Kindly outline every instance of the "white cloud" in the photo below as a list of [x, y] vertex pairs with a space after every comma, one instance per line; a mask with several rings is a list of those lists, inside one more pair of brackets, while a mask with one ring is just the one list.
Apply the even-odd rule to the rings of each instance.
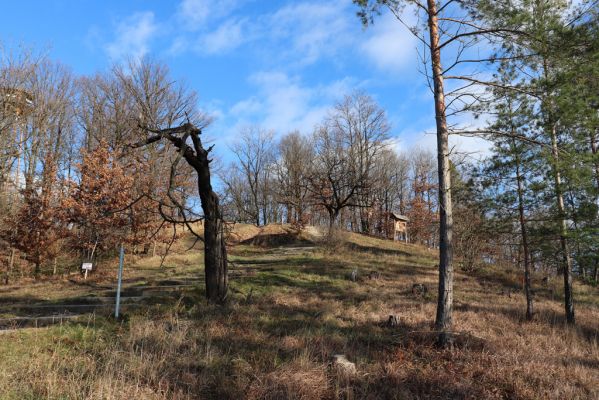
[[219, 19], [228, 15], [234, 11], [242, 2], [238, 0], [183, 0], [179, 5], [177, 14], [180, 20], [184, 21], [185, 27], [190, 30], [198, 30], [202, 28], [211, 20]]
[[[413, 129], [405, 130], [398, 135], [394, 144], [394, 148], [399, 152], [408, 153], [414, 148], [418, 148], [437, 153], [437, 147], [436, 127], [433, 125], [426, 125], [421, 129]], [[451, 155], [460, 158], [465, 158], [471, 160], [480, 160], [490, 155], [492, 143], [482, 137], [472, 136], [451, 135], [449, 138], [449, 143]], [[471, 127], [465, 129], [474, 129]]]
[[243, 43], [246, 39], [243, 34], [243, 21], [227, 20], [215, 30], [201, 36], [196, 47], [197, 51], [202, 54], [221, 54], [233, 50]]
[[[272, 60], [276, 62], [303, 66], [311, 64], [323, 57], [335, 57], [343, 48], [349, 52], [359, 31], [359, 20], [355, 17], [352, 3], [347, 0], [339, 0], [324, 2], [306, 1], [285, 5], [271, 12], [243, 19], [233, 16], [227, 19], [222, 20], [230, 15], [242, 4], [244, 0], [211, 1], [207, 0], [182, 0], [177, 13], [177, 20], [182, 21], [188, 32], [183, 34], [187, 40], [177, 38], [171, 47], [176, 54], [188, 48], [201, 54], [222, 54], [237, 48], [243, 44], [253, 44], [263, 59]], [[195, 43], [190, 48], [187, 43]]]
[[[480, 135], [468, 136], [452, 135], [450, 138], [450, 145], [454, 147], [454, 152], [463, 154], [472, 159], [479, 160], [488, 156], [491, 154], [492, 142], [491, 142]], [[471, 113], [465, 112], [458, 115], [455, 121], [458, 125], [458, 129], [464, 131], [475, 131], [481, 129], [490, 125], [492, 116], [488, 114], [484, 114], [477, 118]]]
[[198, 24], [202, 24], [206, 20], [210, 14], [210, 6], [213, 1], [207, 0], [183, 0], [179, 6], [179, 13], [189, 24], [191, 26]]
[[255, 97], [251, 97], [251, 98], [237, 102], [230, 110], [230, 114], [235, 117], [246, 116], [251, 114], [260, 112], [262, 108], [262, 103]]
[[260, 72], [250, 76], [250, 83], [257, 87], [257, 94], [249, 98], [236, 103], [229, 111], [228, 116], [234, 121], [231, 130], [234, 134], [237, 128], [252, 123], [257, 123], [267, 129], [272, 129], [279, 133], [283, 133], [297, 129], [303, 132], [311, 132], [315, 125], [321, 122], [334, 102], [344, 94], [349, 92], [355, 85], [351, 79], [345, 78], [326, 85], [309, 86], [303, 85], [299, 78], [289, 76], [284, 72], [275, 71], [273, 72]]
[[467, 159], [474, 160], [480, 160], [490, 155], [491, 151], [492, 143], [482, 137], [470, 137], [454, 135], [450, 137], [450, 145], [453, 149], [452, 153], [461, 156], [467, 156]]
[[349, 20], [347, 10], [348, 1], [340, 0], [327, 2], [306, 2], [285, 6], [267, 17], [264, 21], [264, 31], [269, 37], [282, 42], [281, 44], [286, 47], [284, 52], [286, 56], [295, 55], [304, 64], [312, 63], [321, 57], [334, 55], [339, 49], [352, 44], [350, 29], [352, 23], [360, 25], [356, 17], [354, 22]]
[[385, 13], [367, 32], [369, 36], [360, 44], [360, 49], [377, 68], [387, 71], [396, 72], [401, 70], [408, 66], [413, 67], [417, 61], [416, 51], [417, 39], [390, 13]]
[[149, 50], [149, 42], [156, 33], [157, 29], [153, 12], [138, 12], [119, 22], [116, 28], [116, 36], [114, 40], [106, 46], [106, 50], [111, 58], [116, 59], [122, 58], [126, 56], [131, 56], [135, 58], [142, 58]]
[[179, 36], [175, 37], [168, 50], [167, 49], [167, 54], [173, 55], [175, 56], [180, 54], [187, 50], [188, 46], [189, 48], [189, 43], [188, 39], [184, 36]]

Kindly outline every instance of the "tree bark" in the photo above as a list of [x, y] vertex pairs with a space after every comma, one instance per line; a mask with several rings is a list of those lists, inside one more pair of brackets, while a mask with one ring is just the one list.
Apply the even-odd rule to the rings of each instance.
[[438, 300], [435, 327], [440, 333], [438, 341], [441, 346], [446, 347], [449, 342], [449, 332], [452, 326], [453, 278], [453, 267], [452, 263], [453, 255], [452, 237], [453, 227], [450, 168], [448, 138], [449, 134], [446, 117], [443, 76], [441, 62], [441, 51], [439, 45], [439, 36], [436, 1], [432, 0], [427, 0], [431, 58], [434, 87], [435, 111], [437, 134], [437, 141], [439, 188], [439, 213], [440, 223]]
[[575, 324], [575, 314], [573, 302], [572, 277], [572, 265], [567, 237], [567, 223], [562, 188], [561, 175], [559, 169], [559, 155], [557, 143], [557, 136], [555, 124], [553, 124], [550, 131], [553, 162], [553, 171], [556, 199], [559, 221], [559, 234], [563, 265], [564, 291], [564, 303], [567, 323], [571, 324]]
[[[516, 176], [517, 182], [518, 204], [519, 219], [521, 230], [524, 264], [524, 284], [526, 299], [526, 319], [530, 321], [533, 317], [533, 297], [531, 285], [530, 256], [528, 239], [528, 235], [525, 218], [524, 207], [522, 177], [520, 169], [520, 159], [519, 155], [516, 155]], [[512, 146], [515, 147], [515, 139], [512, 139]]]
[[[596, 184], [599, 193], [599, 159], [597, 158], [597, 154], [599, 151], [596, 139], [596, 135], [594, 132], [590, 132], [589, 135], [591, 152], [595, 160], [594, 165]], [[599, 194], [598, 195], [597, 199], [596, 197], [596, 202], [599, 207]]]
[[212, 189], [211, 182], [208, 153], [201, 145], [199, 141], [199, 129], [195, 137], [193, 136], [196, 153], [196, 160], [192, 165], [196, 170], [198, 178], [198, 190], [204, 215], [205, 272], [206, 286], [206, 296], [209, 302], [222, 303], [226, 300], [228, 291], [228, 266], [223, 222], [220, 208], [218, 195]]
[[334, 209], [330, 209], [329, 212], [329, 234], [332, 233], [333, 230], [339, 214], [339, 211]]
[[204, 227], [205, 261], [206, 297], [210, 302], [221, 303], [227, 299], [228, 285], [227, 261], [224, 230], [224, 225], [220, 214], [218, 197], [214, 192], [210, 192], [207, 196], [202, 196], [202, 206], [205, 216]]

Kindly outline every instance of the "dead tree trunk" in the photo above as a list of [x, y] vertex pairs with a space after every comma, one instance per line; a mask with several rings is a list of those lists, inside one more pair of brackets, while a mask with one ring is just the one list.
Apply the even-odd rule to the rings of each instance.
[[[224, 230], [224, 225], [220, 208], [218, 195], [214, 192], [211, 184], [209, 152], [212, 148], [204, 149], [200, 138], [201, 130], [189, 122], [178, 127], [159, 130], [142, 127], [145, 131], [155, 134], [141, 142], [132, 145], [132, 147], [141, 147], [164, 139], [169, 141], [177, 148], [179, 153], [196, 172], [198, 180], [198, 190], [204, 215], [204, 233], [205, 255], [204, 254], [206, 295], [209, 302], [218, 303], [223, 303], [227, 299], [228, 286], [227, 257]], [[185, 219], [181, 221], [173, 220], [162, 214], [169, 222], [184, 223], [189, 226], [189, 220]], [[190, 137], [193, 147], [186, 143]], [[183, 211], [183, 207], [177, 204], [177, 208]], [[175, 198], [171, 198], [172, 202], [176, 202]], [[172, 167], [176, 167], [176, 162]]]
[[198, 189], [204, 214], [204, 230], [206, 297], [209, 301], [214, 302], [221, 303], [226, 300], [228, 288], [227, 260], [223, 220], [220, 210], [219, 200], [217, 194], [212, 190], [209, 167], [208, 152], [204, 150], [205, 155], [200, 160], [201, 169], [196, 169], [198, 176]]
[[440, 229], [439, 256], [439, 275], [438, 298], [435, 326], [440, 333], [438, 341], [440, 346], [447, 347], [450, 338], [448, 334], [452, 326], [453, 278], [453, 267], [452, 263], [453, 255], [452, 237], [453, 225], [448, 137], [449, 133], [446, 118], [443, 72], [441, 64], [441, 50], [439, 42], [439, 35], [437, 6], [435, 0], [427, 0], [429, 33], [430, 37], [430, 47], [434, 88], [435, 110], [437, 133], [438, 168], [439, 184], [439, 207]]

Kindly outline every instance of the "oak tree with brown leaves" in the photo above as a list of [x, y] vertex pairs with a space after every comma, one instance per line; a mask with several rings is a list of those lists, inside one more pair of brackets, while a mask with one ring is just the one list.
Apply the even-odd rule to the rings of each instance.
[[129, 222], [126, 214], [122, 212], [131, 202], [132, 177], [126, 175], [115, 154], [110, 152], [106, 142], [101, 142], [93, 151], [84, 151], [81, 162], [77, 167], [81, 176], [79, 182], [71, 182], [71, 195], [64, 199], [63, 206], [67, 210], [67, 221], [73, 224], [71, 232], [72, 246], [80, 251], [82, 256], [88, 260], [93, 260], [97, 252], [115, 247], [127, 239], [127, 227]]
[[45, 161], [42, 175], [42, 179], [34, 182], [28, 187], [22, 190], [23, 201], [16, 214], [6, 218], [4, 229], [0, 232], [0, 236], [12, 246], [25, 254], [26, 260], [34, 264], [34, 274], [36, 278], [40, 275], [43, 264], [57, 256], [60, 250], [59, 242], [66, 234], [63, 222], [63, 212], [60, 205], [61, 193], [56, 186], [56, 164], [52, 157], [48, 156]]

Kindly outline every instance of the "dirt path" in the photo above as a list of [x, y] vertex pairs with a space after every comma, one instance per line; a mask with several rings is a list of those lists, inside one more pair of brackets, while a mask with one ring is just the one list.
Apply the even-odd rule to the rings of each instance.
[[[90, 291], [85, 295], [54, 301], [20, 302], [1, 304], [0, 309], [0, 331], [26, 328], [47, 326], [78, 319], [95, 314], [104, 315], [109, 315], [114, 312], [116, 300], [116, 290], [102, 289], [98, 291]], [[181, 296], [182, 291], [194, 289], [200, 283], [187, 280], [169, 281], [160, 281], [152, 285], [125, 286], [121, 293], [121, 308], [125, 313], [129, 309], [158, 304], [170, 301]]]
[[[71, 293], [62, 298], [49, 300], [36, 298], [35, 291], [11, 297], [11, 289], [0, 294], [0, 331], [42, 327], [75, 320], [84, 320], [95, 315], [107, 316], [114, 313], [116, 298], [116, 282], [111, 285], [69, 280], [70, 289]], [[201, 285], [201, 278], [187, 271], [183, 274], [171, 277], [156, 277], [148, 282], [139, 277], [126, 279], [121, 293], [121, 308], [124, 314], [131, 310], [176, 301], [185, 291], [189, 291]], [[269, 264], [276, 265], [280, 263], [281, 259], [310, 253], [316, 248], [306, 243], [273, 247], [257, 261], [254, 257], [243, 257], [230, 264], [230, 278], [234, 279], [255, 273], [256, 270], [264, 269]], [[51, 290], [61, 291], [61, 289], [52, 287]]]

